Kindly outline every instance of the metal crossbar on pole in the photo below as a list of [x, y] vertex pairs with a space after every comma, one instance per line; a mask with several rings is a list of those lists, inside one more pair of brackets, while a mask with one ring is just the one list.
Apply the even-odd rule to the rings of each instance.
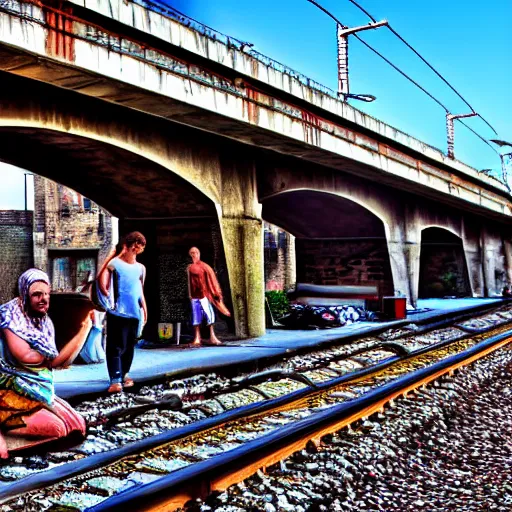
[[337, 26], [337, 31], [336, 35], [337, 39], [338, 57], [338, 96], [345, 100], [352, 96], [356, 99], [362, 99], [365, 101], [373, 101], [374, 97], [370, 95], [350, 95], [349, 88], [348, 57], [348, 35], [355, 34], [358, 32], [377, 28], [385, 26], [389, 23], [385, 20], [378, 22], [374, 21], [365, 25], [351, 28], [344, 25], [326, 9], [315, 0], [307, 0], [334, 20]]
[[350, 93], [349, 82], [348, 46], [348, 36], [355, 33], [362, 31], [378, 28], [382, 26], [386, 26], [389, 23], [385, 20], [382, 21], [373, 23], [374, 22], [362, 26], [350, 28], [344, 26], [337, 22], [337, 37], [338, 59], [338, 96], [343, 97], [345, 100]]

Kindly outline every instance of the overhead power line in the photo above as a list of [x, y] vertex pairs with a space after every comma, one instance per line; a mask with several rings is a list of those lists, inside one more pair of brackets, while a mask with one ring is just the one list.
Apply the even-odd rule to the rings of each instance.
[[[473, 107], [469, 103], [448, 81], [445, 77], [434, 68], [426, 59], [393, 28], [388, 23], [387, 28], [418, 57], [451, 89], [469, 108], [472, 112], [477, 114], [477, 116], [481, 118], [484, 123], [488, 125], [495, 134], [497, 134], [496, 130], [493, 127], [488, 121], [475, 111]], [[365, 14], [374, 22], [376, 21], [374, 17], [357, 2], [354, 0], [348, 0]]]
[[444, 109], [447, 114], [449, 112], [448, 108], [439, 100], [430, 93], [423, 87], [417, 82], [408, 75], [394, 64], [388, 59], [374, 48], [362, 39], [356, 34], [353, 35], [365, 46], [381, 58], [403, 76], [421, 90]]
[[[421, 90], [444, 109], [447, 114], [449, 112], [448, 108], [439, 100], [430, 93], [423, 87], [379, 52], [369, 44], [362, 39], [356, 34], [353, 34], [359, 41], [382, 59], [408, 80]], [[311, 3], [320, 9], [344, 29], [348, 28], [337, 18], [322, 6], [315, 0], [307, 0]], [[371, 17], [373, 22], [374, 18]]]
[[488, 140], [487, 140], [479, 134], [468, 125], [466, 123], [459, 119], [457, 119], [457, 120], [475, 135], [491, 148], [495, 153], [499, 155], [500, 153], [490, 144]]

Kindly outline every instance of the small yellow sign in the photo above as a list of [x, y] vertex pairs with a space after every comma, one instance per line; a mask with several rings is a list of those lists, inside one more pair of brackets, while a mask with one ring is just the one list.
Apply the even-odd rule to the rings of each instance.
[[160, 323], [158, 324], [158, 328], [159, 338], [162, 340], [168, 340], [172, 338], [173, 336], [173, 324], [171, 323]]

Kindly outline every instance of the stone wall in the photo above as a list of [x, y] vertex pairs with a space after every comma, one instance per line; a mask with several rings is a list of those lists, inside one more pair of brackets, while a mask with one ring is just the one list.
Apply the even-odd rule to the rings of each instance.
[[386, 240], [373, 240], [357, 241], [296, 239], [297, 271], [297, 282], [331, 285], [378, 285], [381, 295], [393, 295], [393, 284]]
[[33, 228], [33, 215], [32, 211], [23, 211], [8, 210], [4, 211], [0, 211], [0, 274], [2, 277], [0, 281], [0, 305], [17, 296], [17, 281], [20, 274], [29, 268], [34, 267], [33, 252], [32, 250], [33, 242], [32, 232]]

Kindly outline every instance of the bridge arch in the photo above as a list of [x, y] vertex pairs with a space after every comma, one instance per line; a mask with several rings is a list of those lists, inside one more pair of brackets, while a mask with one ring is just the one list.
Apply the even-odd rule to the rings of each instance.
[[[262, 229], [251, 153], [245, 147], [207, 132], [179, 124], [179, 109], [173, 108], [171, 122], [164, 116], [155, 116], [108, 102], [110, 89], [99, 81], [92, 80], [93, 94], [107, 100], [89, 97], [87, 87], [79, 93], [0, 72], [0, 133], [5, 137], [9, 136], [12, 142], [2, 148], [1, 160], [49, 177], [82, 193], [122, 218], [146, 219], [150, 222], [173, 218], [178, 210], [185, 217], [214, 217], [219, 235], [218, 247], [225, 248], [226, 272], [229, 278], [237, 331], [241, 336], [262, 334], [264, 330], [263, 284], [259, 285], [260, 270], [259, 238]], [[69, 150], [78, 140], [87, 150], [82, 153], [83, 161], [88, 161], [87, 182], [80, 181], [73, 165], [66, 166], [57, 156], [56, 148]], [[110, 158], [104, 158], [110, 165], [110, 182], [106, 179], [102, 182], [106, 190], [122, 191], [127, 203], [119, 202], [118, 194], [108, 193], [95, 186], [93, 157], [106, 148]], [[127, 155], [132, 163], [124, 188], [117, 188], [124, 168], [118, 164]], [[178, 189], [186, 192], [165, 197], [171, 183], [180, 183]], [[34, 144], [31, 151], [15, 151], [22, 146], [26, 149], [28, 139]], [[247, 271], [255, 282], [248, 286], [246, 276]], [[131, 198], [132, 203], [124, 209]], [[37, 145], [39, 152], [33, 150]]]
[[[187, 299], [187, 291], [185, 270], [188, 263], [188, 248], [193, 245], [200, 245], [205, 260], [215, 264], [229, 303], [230, 287], [217, 209], [213, 201], [189, 181], [141, 155], [117, 145], [65, 131], [56, 131], [47, 127], [7, 126], [2, 122], [0, 133], [3, 142], [0, 148], [0, 160], [25, 169], [74, 189], [95, 202], [120, 219], [120, 234], [136, 229], [142, 231], [148, 238], [147, 249], [140, 258], [149, 270], [145, 289], [151, 318], [145, 333], [146, 338], [157, 338], [158, 323], [181, 320], [176, 315], [186, 315], [185, 309], [179, 306]], [[37, 251], [37, 264], [46, 267], [49, 249], [58, 248], [44, 243]], [[41, 237], [34, 238], [40, 244]]]
[[471, 289], [467, 264], [462, 239], [454, 229], [436, 226], [430, 226], [422, 228], [421, 235], [420, 269], [419, 276], [419, 298], [431, 298], [449, 296], [463, 297], [471, 296]]
[[295, 237], [297, 282], [306, 282], [318, 284], [377, 284], [382, 294], [389, 294], [393, 292], [393, 280], [387, 244], [389, 230], [381, 215], [364, 205], [339, 193], [297, 188], [266, 197], [262, 202], [262, 215], [265, 220], [287, 231]]

